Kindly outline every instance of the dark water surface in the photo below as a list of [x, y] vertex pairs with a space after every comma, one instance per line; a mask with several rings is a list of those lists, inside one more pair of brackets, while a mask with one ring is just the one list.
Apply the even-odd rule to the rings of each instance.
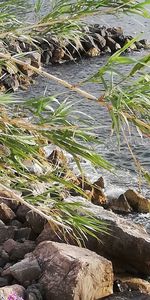
[[[125, 142], [123, 138], [121, 140], [120, 150], [118, 149], [116, 137], [115, 136], [111, 137], [111, 123], [110, 118], [105, 108], [101, 108], [97, 103], [92, 101], [83, 99], [78, 95], [74, 93], [69, 99], [72, 99], [75, 104], [74, 109], [85, 113], [92, 116], [94, 119], [92, 122], [94, 126], [100, 126], [95, 131], [103, 143], [98, 145], [96, 150], [104, 157], [110, 161], [117, 168], [116, 175], [112, 174], [103, 170], [94, 171], [88, 163], [84, 163], [84, 167], [91, 178], [95, 179], [100, 174], [104, 175], [107, 187], [107, 193], [113, 195], [120, 194], [121, 192], [129, 187], [137, 187], [137, 177], [135, 171], [133, 160], [128, 150]], [[107, 60], [107, 56], [103, 57], [100, 57], [85, 59], [75, 63], [68, 63], [60, 65], [49, 66], [45, 69], [52, 74], [57, 76], [73, 84], [75, 84], [85, 79], [98, 70]], [[150, 21], [139, 16], [132, 15], [128, 16], [127, 15], [122, 17], [109, 15], [105, 16], [95, 16], [87, 19], [89, 23], [97, 23], [108, 26], [119, 26], [123, 27], [125, 34], [135, 35], [142, 34], [142, 38], [150, 39]], [[26, 92], [19, 92], [19, 96], [28, 97], [39, 96], [44, 94], [49, 95], [57, 94], [63, 92], [69, 92], [63, 87], [58, 85], [54, 82], [47, 79], [38, 77], [35, 84], [31, 86], [30, 90]], [[150, 141], [146, 138], [142, 140], [134, 131], [129, 139], [134, 151], [141, 163], [141, 165], [150, 171]], [[87, 83], [83, 88], [98, 97], [102, 92], [102, 85]], [[143, 188], [143, 193], [150, 196], [150, 190], [144, 183]], [[135, 57], [139, 57], [147, 53], [145, 50], [140, 52], [136, 52], [132, 55]], [[121, 66], [121, 73], [127, 72], [128, 68]], [[66, 94], [61, 97], [63, 99], [68, 95]]]

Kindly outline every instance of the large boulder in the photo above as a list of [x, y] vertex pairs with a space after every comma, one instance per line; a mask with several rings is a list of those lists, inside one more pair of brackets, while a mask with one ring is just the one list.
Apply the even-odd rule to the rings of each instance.
[[87, 210], [93, 213], [96, 218], [107, 223], [109, 230], [109, 234], [103, 234], [99, 233], [99, 237], [102, 242], [101, 243], [90, 241], [88, 245], [89, 248], [95, 251], [99, 254], [109, 258], [110, 259], [115, 261], [117, 260], [121, 265], [125, 265], [128, 271], [133, 272], [131, 271], [136, 271], [140, 273], [150, 275], [150, 235], [146, 231], [143, 226], [134, 223], [116, 215], [115, 213], [108, 211], [100, 207], [92, 205], [92, 203], [87, 203]]
[[36, 248], [33, 253], [37, 259], [41, 268], [42, 272], [42, 276], [40, 277], [39, 282], [42, 286], [44, 290], [45, 294], [45, 300], [81, 300], [95, 300], [111, 294], [112, 294], [113, 284], [113, 275], [112, 266], [111, 262], [95, 253], [83, 248], [78, 247], [56, 242], [47, 241], [39, 244]]
[[[70, 197], [64, 201], [69, 202], [82, 202], [87, 212], [92, 214], [99, 220], [106, 223], [108, 226], [108, 234], [100, 233], [96, 233], [101, 241], [100, 243], [95, 239], [90, 237], [86, 245], [90, 250], [94, 251], [103, 256], [113, 261], [117, 261], [120, 265], [125, 266], [125, 270], [135, 274], [141, 273], [143, 274], [150, 275], [150, 235], [146, 231], [142, 225], [136, 224], [121, 217], [112, 212], [108, 211], [103, 208], [99, 206], [94, 205], [88, 201], [80, 197]], [[59, 235], [55, 234], [49, 226], [48, 230], [48, 223], [44, 230], [39, 236], [37, 241], [38, 243], [44, 240], [53, 240], [58, 241]], [[60, 241], [62, 241], [64, 237], [60, 236]]]

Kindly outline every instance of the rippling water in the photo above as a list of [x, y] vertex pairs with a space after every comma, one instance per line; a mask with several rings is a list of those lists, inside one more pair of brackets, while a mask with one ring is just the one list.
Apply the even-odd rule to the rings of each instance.
[[[116, 175], [112, 174], [103, 170], [94, 171], [89, 164], [85, 163], [84, 167], [89, 176], [94, 179], [101, 174], [103, 175], [107, 184], [107, 194], [118, 194], [129, 187], [137, 187], [137, 177], [135, 171], [133, 160], [122, 137], [121, 142], [120, 151], [117, 145], [116, 137], [111, 135], [111, 120], [105, 108], [101, 108], [97, 103], [83, 99], [74, 93], [71, 97], [72, 97], [74, 104], [74, 110], [83, 111], [83, 112], [93, 116], [93, 126], [100, 126], [95, 131], [103, 143], [98, 145], [96, 150], [104, 157], [110, 161], [116, 168]], [[48, 72], [70, 82], [70, 83], [74, 84], [82, 81], [95, 72], [106, 62], [107, 58], [106, 56], [104, 57], [100, 57], [85, 59], [75, 63], [70, 63], [59, 65], [49, 66], [46, 68]], [[135, 35], [141, 33], [143, 38], [149, 38], [150, 30], [150, 21], [139, 16], [127, 15], [123, 17], [108, 15], [106, 16], [96, 16], [88, 18], [88, 23], [97, 23], [108, 26], [121, 26], [126, 34]], [[38, 77], [34, 86], [32, 86], [28, 92], [19, 92], [19, 95], [24, 97], [35, 96], [39, 96], [44, 94], [49, 95], [55, 94], [63, 92], [67, 92], [66, 89], [47, 79]], [[141, 139], [134, 131], [129, 139], [132, 145], [134, 153], [136, 154], [141, 163], [141, 165], [150, 171], [150, 143], [148, 139]], [[102, 85], [88, 83], [83, 88], [98, 97], [102, 92]], [[150, 190], [144, 183], [143, 188], [143, 193], [150, 197]], [[139, 57], [145, 54], [145, 50], [140, 52], [136, 52], [132, 55], [135, 57]], [[128, 67], [121, 67], [121, 72], [123, 73], [127, 71]], [[33, 16], [31, 12], [30, 17]]]

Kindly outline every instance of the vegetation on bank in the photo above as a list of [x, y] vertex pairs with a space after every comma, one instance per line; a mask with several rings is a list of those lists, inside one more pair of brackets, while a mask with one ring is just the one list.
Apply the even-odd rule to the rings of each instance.
[[[27, 205], [47, 219], [55, 231], [56, 227], [69, 233], [76, 238], [90, 234], [96, 237], [96, 231], [107, 231], [106, 225], [99, 222], [90, 215], [84, 217], [85, 209], [81, 203], [68, 203], [62, 200], [67, 196], [68, 191], [73, 190], [78, 194], [88, 198], [81, 187], [76, 183], [76, 178], [65, 159], [68, 153], [77, 165], [83, 179], [84, 175], [81, 165], [82, 158], [88, 160], [95, 166], [107, 169], [111, 171], [112, 167], [109, 162], [93, 151], [94, 144], [98, 142], [96, 138], [89, 129], [89, 124], [80, 121], [78, 112], [70, 122], [69, 116], [73, 105], [62, 96], [61, 104], [54, 96], [37, 99], [20, 100], [7, 93], [0, 93], [0, 168], [1, 175], [0, 190], [6, 192], [9, 197]], [[126, 129], [130, 132], [130, 128], [134, 126], [140, 135], [147, 138], [150, 136], [150, 78], [149, 67], [150, 57], [148, 53], [137, 61], [133, 56], [123, 56], [124, 51], [137, 40], [133, 39], [109, 58], [107, 62], [97, 73], [90, 76], [86, 81], [103, 83], [104, 91], [98, 99], [84, 90], [84, 85], [82, 81], [82, 89], [75, 87], [68, 83], [47, 73], [43, 69], [32, 66], [26, 60], [26, 56], [33, 53], [28, 51], [17, 55], [10, 51], [6, 54], [0, 48], [0, 80], [4, 75], [2, 71], [4, 67], [13, 72], [19, 64], [40, 75], [55, 80], [60, 84], [65, 85], [72, 93], [72, 90], [88, 99], [99, 103], [99, 109], [103, 106], [107, 109], [112, 120], [112, 132], [116, 132], [119, 143], [120, 132], [122, 132], [134, 159], [137, 170], [149, 180], [150, 176], [147, 171], [142, 169], [138, 160], [134, 155], [126, 137]], [[82, 35], [82, 29], [84, 25], [82, 18], [90, 14], [117, 13], [121, 12], [130, 13], [137, 13], [146, 17], [150, 17], [149, 13], [145, 6], [149, 1], [138, 3], [134, 1], [86, 1], [82, 0], [73, 2], [67, 1], [55, 1], [54, 6], [46, 16], [42, 14], [43, 1], [38, 0], [35, 4], [35, 22], [20, 21], [22, 15], [28, 8], [26, 1], [9, 0], [0, 2], [0, 43], [5, 43], [6, 39], [19, 39], [23, 42], [27, 41], [33, 45], [37, 37], [49, 34], [62, 43], [67, 40], [72, 42]], [[65, 151], [65, 155], [61, 152], [63, 159], [55, 162], [46, 155], [46, 150], [52, 145], [58, 146], [61, 151]], [[120, 74], [119, 67], [126, 64], [132, 66], [127, 74]]]

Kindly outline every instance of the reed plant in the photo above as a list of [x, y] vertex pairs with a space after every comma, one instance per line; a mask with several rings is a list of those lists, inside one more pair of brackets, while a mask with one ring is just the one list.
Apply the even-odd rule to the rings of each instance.
[[[97, 238], [97, 231], [107, 232], [107, 226], [96, 219], [91, 215], [87, 213], [85, 203], [78, 202], [74, 203], [62, 201], [68, 190], [74, 189], [79, 194], [86, 197], [82, 189], [77, 186], [73, 179], [73, 175], [68, 165], [53, 164], [45, 155], [45, 149], [51, 145], [71, 156], [72, 160], [76, 163], [82, 176], [84, 176], [81, 164], [82, 159], [87, 160], [96, 167], [112, 170], [112, 165], [92, 149], [97, 140], [90, 130], [82, 123], [70, 120], [69, 116], [73, 105], [65, 99], [59, 102], [56, 96], [21, 100], [6, 93], [0, 95], [0, 191], [5, 190], [10, 198], [24, 204], [43, 217], [49, 222], [54, 230], [58, 229], [74, 236], [80, 243], [81, 237], [86, 238], [89, 234]], [[108, 111], [112, 120], [112, 131], [116, 132], [119, 141], [120, 131], [125, 135], [125, 127], [130, 133], [130, 129], [133, 125], [142, 137], [150, 137], [149, 113], [150, 109], [150, 75], [149, 70], [150, 54], [138, 60], [132, 57], [121, 55], [135, 40], [132, 40], [123, 48], [109, 58], [107, 62], [96, 74], [92, 74], [86, 81], [104, 83], [104, 92], [97, 98], [84, 90], [84, 82], [79, 83], [79, 88], [40, 69], [32, 66], [24, 60], [25, 56], [30, 53], [23, 53], [15, 54], [10, 51], [4, 53], [0, 45], [0, 80], [3, 75], [1, 71], [4, 66], [12, 70], [21, 65], [41, 76], [45, 76], [51, 80], [55, 80], [58, 84], [62, 84], [69, 89], [69, 93], [75, 92], [92, 101], [97, 101], [100, 109], [103, 105]], [[144, 7], [149, 1], [140, 2], [121, 0], [112, 1], [108, 0], [99, 1], [95, 0], [86, 1], [82, 0], [76, 1], [57, 1], [49, 3], [50, 8], [48, 14], [43, 14], [44, 1], [36, 0], [34, 7], [28, 6], [28, 1], [14, 0], [0, 1], [0, 43], [5, 43], [7, 39], [19, 39], [34, 44], [39, 37], [45, 37], [50, 34], [63, 44], [65, 40], [75, 41], [82, 33], [85, 25], [83, 18], [91, 14], [118, 13], [136, 13], [149, 18], [149, 11]], [[20, 17], [26, 11], [32, 8], [35, 13], [34, 22]], [[120, 74], [119, 69], [122, 64], [130, 64], [131, 68], [129, 73], [125, 75]], [[141, 169], [144, 177], [149, 180], [149, 174], [147, 170]], [[135, 163], [139, 170], [139, 163], [132, 152]], [[128, 149], [132, 150], [127, 139]], [[117, 82], [113, 80], [117, 76]], [[108, 80], [106, 74], [110, 75]]]

